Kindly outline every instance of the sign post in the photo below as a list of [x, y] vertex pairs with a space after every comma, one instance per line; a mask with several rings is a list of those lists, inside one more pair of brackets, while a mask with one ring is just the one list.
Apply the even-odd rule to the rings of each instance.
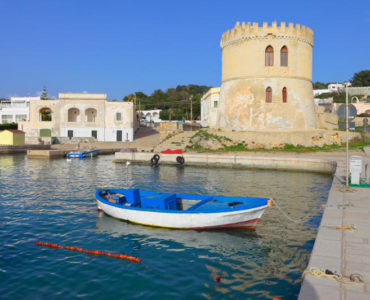
[[346, 191], [350, 190], [349, 189], [349, 139], [348, 135], [349, 125], [349, 121], [354, 119], [356, 117], [357, 113], [356, 107], [353, 105], [348, 103], [348, 84], [350, 83], [345, 83], [346, 87], [346, 101], [345, 105], [342, 105], [339, 107], [337, 112], [339, 119], [344, 120], [345, 124], [346, 134]]
[[363, 137], [364, 135], [364, 141], [366, 144], [366, 135], [367, 131], [368, 119], [366, 118], [364, 119], [363, 120], [364, 133]]
[[349, 109], [348, 104], [348, 82], [346, 85], [346, 191], [350, 190], [349, 189], [349, 154], [348, 135], [348, 115], [349, 115], [348, 112]]

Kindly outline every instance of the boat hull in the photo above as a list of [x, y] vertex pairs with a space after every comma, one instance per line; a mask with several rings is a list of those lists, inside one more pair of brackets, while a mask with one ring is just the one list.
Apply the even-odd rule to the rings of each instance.
[[91, 151], [77, 152], [72, 152], [67, 154], [67, 158], [77, 158], [81, 159], [85, 158], [94, 157], [98, 155], [98, 151], [100, 150], [89, 150]]
[[254, 228], [264, 212], [267, 206], [265, 205], [249, 209], [223, 212], [209, 212], [205, 213], [193, 211], [172, 211], [170, 212], [141, 210], [134, 208], [123, 208], [112, 205], [97, 199], [98, 208], [105, 212], [106, 214], [118, 219], [127, 221], [143, 225], [179, 229], [207, 230], [208, 229], [254, 229]]

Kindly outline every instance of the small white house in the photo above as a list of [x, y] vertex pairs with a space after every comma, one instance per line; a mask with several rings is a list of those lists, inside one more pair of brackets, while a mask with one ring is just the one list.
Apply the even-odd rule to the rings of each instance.
[[218, 109], [218, 105], [220, 94], [220, 88], [218, 87], [214, 87], [216, 88], [212, 88], [205, 93], [201, 99], [201, 126], [204, 127], [215, 127], [216, 125], [217, 113]]
[[343, 84], [336, 83], [332, 83], [328, 85], [328, 90], [332, 91], [330, 92], [334, 92], [339, 93], [340, 92], [345, 88]]
[[40, 97], [11, 97], [10, 100], [4, 100], [0, 102], [0, 124], [11, 123], [17, 123], [21, 121], [29, 121], [29, 107], [31, 101], [40, 100]]
[[160, 112], [163, 110], [159, 109], [155, 109], [157, 110], [139, 110], [137, 111], [140, 119], [144, 119], [150, 122], [151, 121], [158, 123], [162, 121], [160, 118]]

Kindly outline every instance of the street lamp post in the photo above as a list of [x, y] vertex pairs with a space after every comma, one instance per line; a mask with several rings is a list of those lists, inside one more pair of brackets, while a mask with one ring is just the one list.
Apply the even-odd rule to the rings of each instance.
[[346, 179], [345, 183], [346, 187], [346, 191], [349, 191], [349, 146], [348, 139], [349, 141], [348, 134], [349, 127], [348, 120], [349, 114], [348, 95], [348, 82], [345, 83], [346, 89], [346, 117], [345, 115], [346, 123]]

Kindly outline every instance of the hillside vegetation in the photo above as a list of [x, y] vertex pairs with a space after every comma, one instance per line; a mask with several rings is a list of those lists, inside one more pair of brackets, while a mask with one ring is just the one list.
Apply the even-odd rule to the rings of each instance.
[[192, 97], [192, 104], [193, 118], [194, 120], [200, 118], [200, 99], [211, 87], [191, 84], [187, 85], [179, 85], [175, 88], [170, 88], [165, 91], [159, 89], [154, 91], [150, 96], [142, 92], [136, 92], [123, 98], [124, 101], [135, 101], [135, 95], [136, 97], [136, 104], [137, 110], [141, 110], [162, 109], [161, 116], [160, 114], [161, 119], [166, 120], [170, 119], [175, 120], [190, 119], [191, 104], [190, 97]]

